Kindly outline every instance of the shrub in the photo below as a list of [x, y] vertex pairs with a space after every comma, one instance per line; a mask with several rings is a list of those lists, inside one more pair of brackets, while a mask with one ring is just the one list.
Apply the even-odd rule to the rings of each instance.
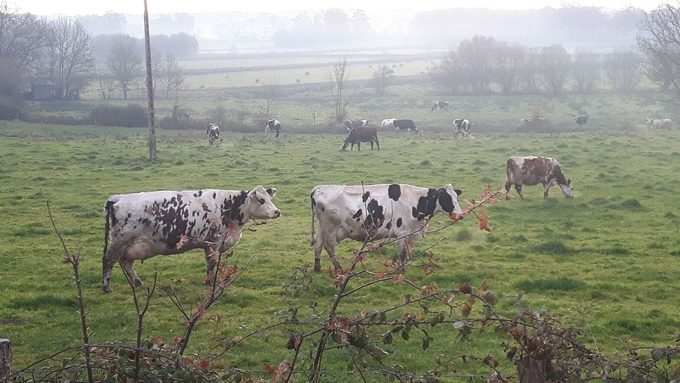
[[90, 114], [92, 122], [96, 125], [134, 127], [147, 127], [147, 113], [145, 108], [139, 105], [129, 104], [126, 106], [102, 105], [94, 108]]
[[17, 107], [9, 105], [4, 104], [0, 104], [0, 120], [12, 120], [21, 118], [22, 111]]

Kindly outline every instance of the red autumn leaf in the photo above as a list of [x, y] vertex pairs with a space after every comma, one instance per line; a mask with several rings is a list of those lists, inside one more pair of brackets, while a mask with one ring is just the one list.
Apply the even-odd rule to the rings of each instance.
[[492, 231], [491, 230], [489, 224], [489, 220], [486, 211], [483, 206], [480, 206], [478, 212], [475, 212], [475, 216], [476, 216], [479, 222], [479, 226], [480, 230], [488, 232]]
[[392, 280], [395, 281], [399, 282], [404, 280], [405, 276], [402, 274], [395, 274], [394, 276], [393, 274]]
[[207, 359], [201, 359], [200, 364], [200, 368], [204, 371], [208, 371], [210, 367], [210, 361]]
[[488, 285], [486, 282], [487, 281], [484, 281], [481, 286], [480, 289], [480, 295], [483, 299], [484, 298], [489, 294]]
[[383, 273], [375, 273], [374, 275], [374, 279], [378, 280], [383, 279], [385, 274]]
[[459, 290], [463, 293], [468, 294], [472, 293], [471, 287], [470, 286], [468, 282], [461, 282], [459, 285]]

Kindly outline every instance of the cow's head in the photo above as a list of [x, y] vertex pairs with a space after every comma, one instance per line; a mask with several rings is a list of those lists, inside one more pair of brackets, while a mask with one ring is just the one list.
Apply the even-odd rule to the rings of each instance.
[[263, 219], [276, 218], [280, 217], [280, 210], [273, 204], [272, 199], [278, 190], [275, 188], [265, 188], [261, 186], [257, 186], [248, 192], [247, 200], [244, 207], [246, 215], [253, 218]]
[[563, 183], [558, 184], [562, 192], [566, 198], [571, 198], [573, 197], [573, 193], [572, 188], [571, 179], [567, 179], [566, 184], [561, 184]]
[[447, 214], [451, 219], [455, 221], [463, 218], [463, 213], [460, 207], [458, 202], [457, 197], [462, 194], [462, 190], [458, 189], [454, 189], [450, 183], [441, 188], [437, 192], [437, 207]]

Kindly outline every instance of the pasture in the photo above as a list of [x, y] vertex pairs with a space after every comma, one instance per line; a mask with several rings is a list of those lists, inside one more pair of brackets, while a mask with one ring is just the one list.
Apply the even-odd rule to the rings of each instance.
[[[339, 152], [344, 136], [328, 134], [308, 135], [285, 133], [279, 140], [259, 135], [226, 134], [220, 148], [210, 148], [202, 131], [159, 132], [157, 162], [147, 162], [145, 129], [46, 126], [1, 122], [0, 133], [0, 336], [13, 339], [15, 368], [80, 341], [71, 270], [61, 260], [62, 249], [50, 226], [45, 205], [49, 199], [54, 216], [70, 250], [81, 246], [82, 274], [93, 342], [134, 341], [135, 314], [130, 291], [119, 267], [114, 268], [111, 295], [101, 293], [101, 259], [104, 219], [102, 209], [108, 195], [148, 190], [217, 188], [247, 190], [256, 185], [278, 187], [275, 202], [283, 217], [247, 228], [228, 263], [249, 267], [210, 314], [221, 314], [222, 322], [201, 321], [190, 346], [191, 353], [203, 353], [215, 346], [215, 335], [236, 338], [271, 324], [292, 304], [300, 306], [301, 319], [327, 313], [335, 290], [331, 276], [311, 273], [311, 288], [292, 298], [284, 296], [284, 285], [299, 266], [311, 265], [309, 192], [316, 184], [406, 183], [437, 188], [449, 182], [465, 191], [461, 199], [478, 198], [485, 186], [503, 187], [506, 159], [511, 155], [547, 155], [557, 158], [574, 186], [575, 199], [564, 199], [556, 187], [548, 200], [543, 201], [541, 186], [524, 187], [525, 200], [513, 199], [488, 207], [492, 233], [479, 232], [473, 217], [418, 241], [416, 250], [432, 249], [436, 260], [435, 273], [428, 275], [413, 267], [406, 276], [421, 286], [433, 281], [441, 288], [453, 288], [465, 280], [476, 288], [486, 281], [499, 297], [498, 311], [512, 316], [519, 292], [526, 307], [550, 310], [568, 324], [586, 329], [585, 343], [607, 352], [622, 351], [633, 345], [668, 344], [679, 328], [680, 212], [676, 187], [680, 185], [678, 131], [646, 131], [633, 128], [613, 133], [519, 134], [476, 134], [473, 140], [456, 140], [449, 134], [403, 135], [380, 131], [381, 151]], [[503, 359], [502, 337], [477, 333], [469, 343], [460, 343], [450, 325], [431, 329], [431, 349], [423, 353], [419, 342], [400, 348], [395, 360], [417, 370], [427, 370], [436, 354], [491, 353]], [[142, 280], [149, 284], [157, 271], [159, 286], [174, 285], [190, 303], [196, 301], [202, 292], [205, 266], [201, 250], [180, 255], [154, 258], [134, 265]], [[251, 338], [222, 357], [227, 365], [255, 370], [278, 363], [291, 353], [286, 348], [288, 333], [280, 327]], [[182, 317], [167, 297], [160, 294], [151, 302], [144, 333], [169, 338], [182, 333]], [[340, 309], [345, 314], [389, 306], [403, 299], [405, 285], [394, 283], [364, 290]], [[349, 351], [339, 349], [328, 368], [343, 377]], [[396, 251], [389, 245], [369, 257], [368, 263], [378, 267]], [[339, 258], [344, 265], [360, 244], [347, 240], [338, 247]], [[429, 225], [438, 228], [446, 217], [436, 216]], [[323, 267], [331, 265], [324, 252]]]

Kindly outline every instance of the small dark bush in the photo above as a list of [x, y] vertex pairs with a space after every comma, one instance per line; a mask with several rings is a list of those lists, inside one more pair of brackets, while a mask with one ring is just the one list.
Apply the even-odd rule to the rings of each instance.
[[637, 199], [630, 199], [623, 201], [620, 205], [621, 207], [625, 209], [636, 210], [644, 210], [644, 208], [641, 204]]
[[574, 250], [566, 245], [560, 241], [548, 241], [550, 242], [545, 242], [534, 247], [534, 251], [552, 254], [570, 254], [574, 252]]
[[21, 110], [17, 107], [9, 105], [1, 104], [0, 105], [0, 120], [12, 120], [21, 118], [21, 114], [22, 114]]
[[556, 290], [565, 291], [578, 289], [582, 287], [583, 283], [568, 277], [560, 277], [556, 278], [547, 278], [530, 280], [526, 279], [521, 280], [514, 284], [514, 287], [522, 290], [526, 292], [536, 291], [541, 292], [547, 290]]

